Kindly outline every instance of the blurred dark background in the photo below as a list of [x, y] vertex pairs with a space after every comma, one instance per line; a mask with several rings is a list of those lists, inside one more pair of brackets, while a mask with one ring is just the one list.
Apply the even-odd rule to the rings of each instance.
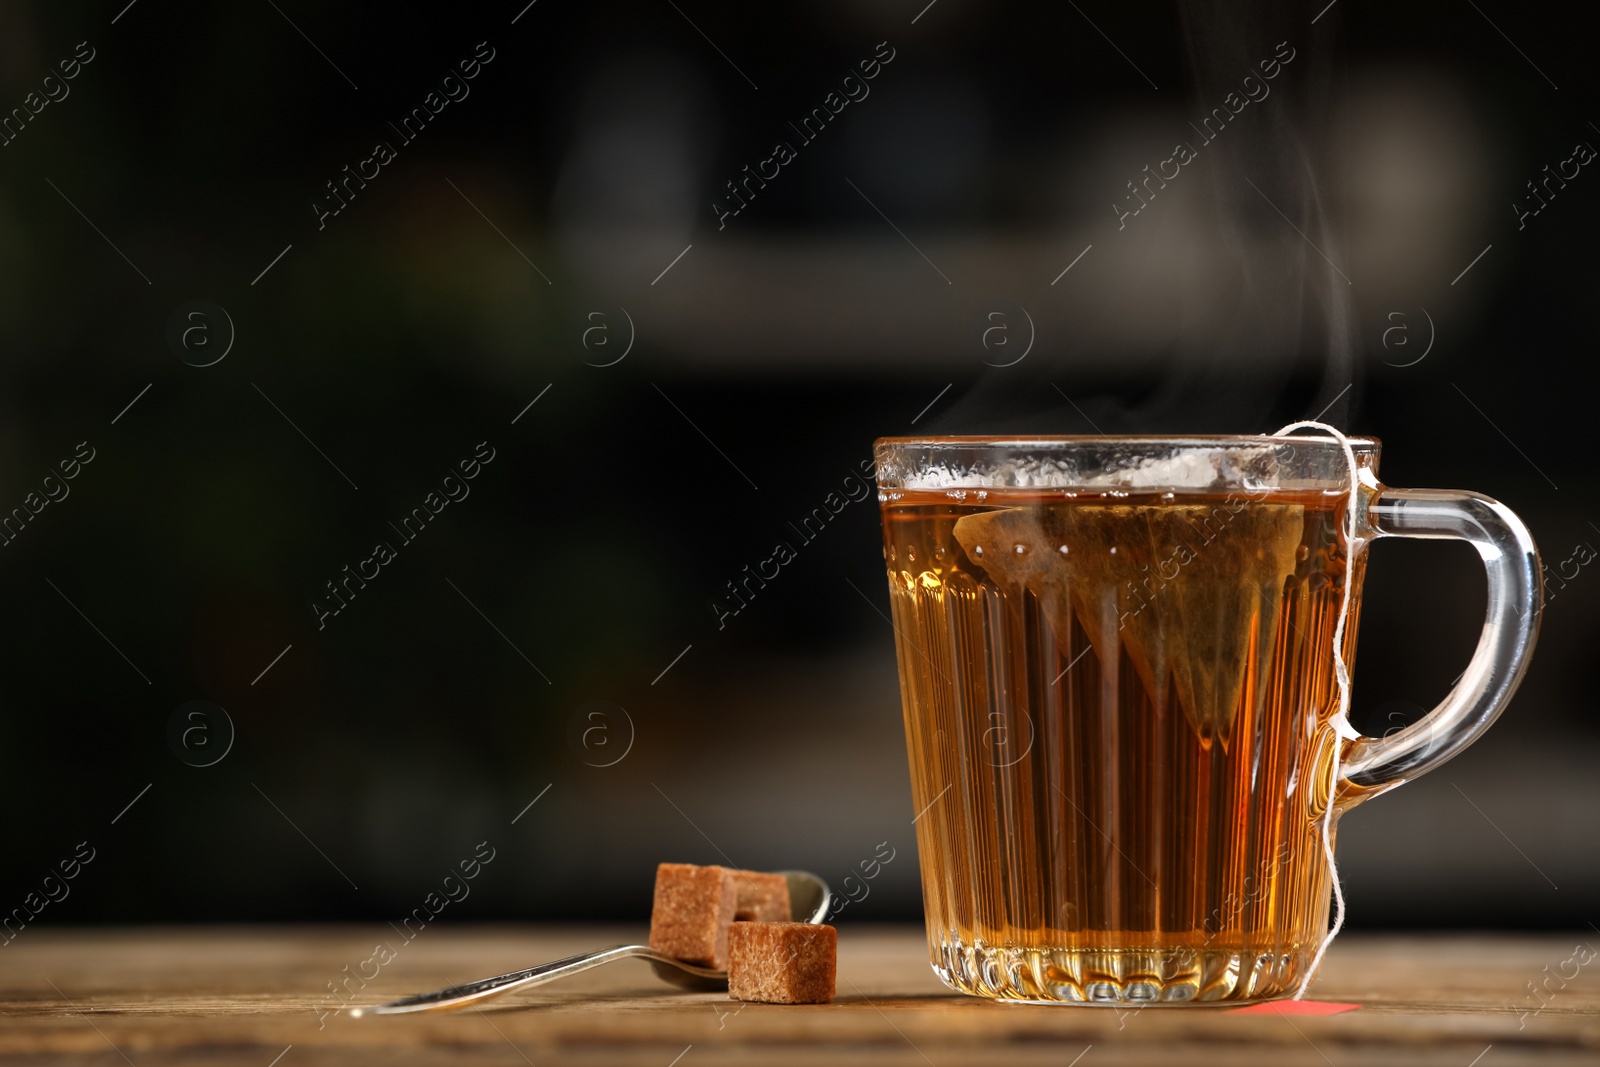
[[[1566, 561], [1526, 683], [1499, 725], [1450, 766], [1350, 814], [1339, 840], [1351, 925], [1575, 926], [1594, 918], [1600, 871], [1595, 679], [1600, 580], [1573, 549], [1600, 540], [1593, 474], [1595, 235], [1600, 187], [1573, 147], [1597, 143], [1592, 12], [1502, 4], [969, 4], [954, 0], [758, 5], [500, 0], [469, 4], [13, 0], [0, 10], [0, 293], [0, 509], [25, 508], [2, 549], [0, 912], [15, 906], [84, 841], [96, 856], [40, 923], [400, 918], [485, 840], [496, 857], [448, 919], [643, 919], [658, 859], [811, 869], [837, 883], [888, 844], [896, 855], [842, 922], [920, 915], [910, 799], [874, 501], [853, 502], [735, 617], [711, 606], [868, 458], [875, 436], [920, 432], [1264, 432], [1312, 415], [1384, 440], [1388, 483], [1479, 489], [1529, 521], [1552, 569]], [[1483, 617], [1481, 566], [1464, 545], [1377, 545], [1360, 637], [1357, 720], [1379, 734], [1432, 706], [1466, 663]], [[392, 529], [476, 451], [492, 457], [412, 542]], [[382, 540], [398, 554], [319, 628], [314, 604]], [[1277, 74], [1210, 142], [1195, 127], [1271, 58]], [[395, 153], [337, 215], [327, 187], [381, 143]], [[735, 216], [726, 183], [765, 165], [780, 140], [795, 152]], [[1181, 141], [1196, 154], [1167, 185], [1129, 189]], [[833, 94], [839, 112], [811, 142], [792, 127]], [[439, 110], [409, 142], [394, 127], [433, 92]], [[60, 478], [82, 441], [94, 459]]]

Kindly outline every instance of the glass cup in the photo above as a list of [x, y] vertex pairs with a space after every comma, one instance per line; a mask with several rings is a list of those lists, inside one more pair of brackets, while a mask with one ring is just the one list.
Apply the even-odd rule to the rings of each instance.
[[[1537, 550], [1525, 526], [1504, 505], [1472, 492], [1392, 489], [1376, 481], [1379, 441], [1351, 437], [1359, 505], [1349, 518], [1351, 473], [1343, 446], [1329, 437], [884, 438], [875, 449], [932, 967], [952, 989], [989, 998], [1056, 1003], [1242, 1002], [1288, 995], [1300, 984], [1329, 929], [1331, 835], [1339, 813], [1444, 762], [1480, 735], [1503, 710], [1523, 674], [1536, 636], [1542, 598]], [[1367, 544], [1391, 536], [1469, 540], [1485, 562], [1488, 614], [1474, 657], [1445, 700], [1417, 723], [1378, 739], [1355, 734], [1342, 716], [1333, 645], [1342, 609], [1344, 662], [1353, 659]]]

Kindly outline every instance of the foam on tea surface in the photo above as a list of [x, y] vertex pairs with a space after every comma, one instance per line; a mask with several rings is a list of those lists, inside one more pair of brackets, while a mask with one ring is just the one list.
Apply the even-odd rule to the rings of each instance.
[[1066, 501], [968, 514], [955, 521], [953, 535], [971, 561], [1012, 597], [1030, 591], [1050, 618], [1058, 643], [1067, 641], [1074, 612], [1103, 667], [1116, 664], [1120, 644], [1126, 648], [1156, 707], [1163, 706], [1169, 683], [1203, 745], [1215, 739], [1227, 748], [1242, 696], [1259, 703], [1274, 645], [1273, 627], [1285, 581], [1295, 573], [1305, 518], [1303, 505], [1214, 501], [1203, 504], [1113, 504]]

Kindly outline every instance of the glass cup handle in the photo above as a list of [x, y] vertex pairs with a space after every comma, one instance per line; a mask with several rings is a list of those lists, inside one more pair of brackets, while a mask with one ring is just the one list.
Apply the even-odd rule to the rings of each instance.
[[1484, 563], [1487, 582], [1487, 610], [1483, 629], [1471, 661], [1444, 700], [1417, 723], [1382, 738], [1362, 738], [1351, 743], [1341, 775], [1367, 797], [1421, 775], [1455, 756], [1487, 729], [1507, 705], [1525, 672], [1537, 635], [1544, 600], [1538, 551], [1526, 526], [1509, 508], [1485, 496], [1465, 491], [1407, 490], [1376, 486], [1365, 510], [1364, 539], [1398, 537], [1465, 540], [1473, 544]]

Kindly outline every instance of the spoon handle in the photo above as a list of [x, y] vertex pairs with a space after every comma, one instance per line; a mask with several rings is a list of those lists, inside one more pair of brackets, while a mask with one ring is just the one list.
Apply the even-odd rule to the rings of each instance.
[[599, 951], [571, 956], [538, 966], [369, 1007], [353, 1009], [351, 1014], [393, 1014], [437, 1010], [455, 1010], [521, 987], [551, 981], [627, 958], [643, 958], [670, 964], [694, 974], [709, 978], [726, 977], [724, 972], [683, 963], [641, 945], [621, 945]]

